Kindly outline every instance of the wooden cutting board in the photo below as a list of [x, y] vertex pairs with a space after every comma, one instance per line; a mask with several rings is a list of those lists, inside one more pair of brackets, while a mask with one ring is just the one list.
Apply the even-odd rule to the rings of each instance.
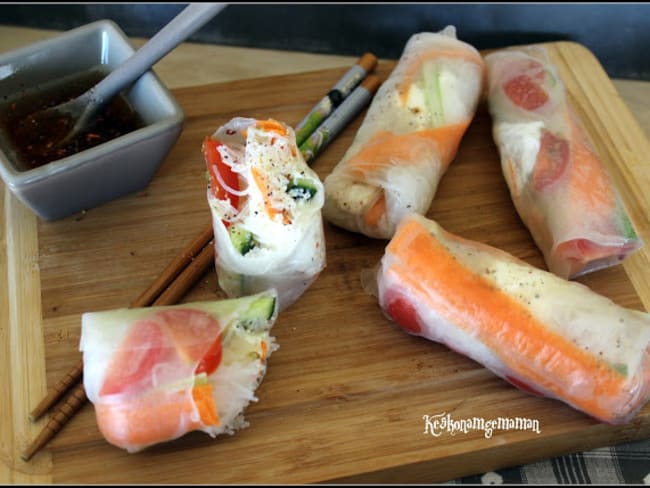
[[[300, 300], [278, 318], [273, 331], [281, 348], [270, 358], [268, 372], [245, 416], [251, 425], [235, 435], [215, 438], [193, 432], [178, 440], [131, 455], [105, 442], [96, 427], [93, 408], [88, 403], [45, 449], [26, 464], [18, 456], [45, 423], [30, 424], [26, 415], [46, 392], [79, 358], [80, 317], [83, 312], [126, 307], [209, 221], [204, 164], [200, 150], [202, 138], [234, 116], [271, 117], [295, 125], [346, 70], [331, 70], [179, 89], [174, 92], [187, 117], [183, 133], [151, 184], [143, 191], [56, 222], [40, 222], [2, 187], [2, 235], [8, 251], [0, 266], [10, 285], [0, 296], [2, 355], [2, 452], [5, 482], [199, 484], [351, 482], [436, 482], [582, 450], [650, 437], [650, 404], [625, 426], [605, 426], [558, 401], [530, 396], [506, 384], [478, 364], [432, 342], [407, 335], [384, 318], [375, 300], [360, 287], [360, 272], [377, 264], [386, 244], [326, 224], [327, 268]], [[428, 215], [455, 234], [499, 247], [541, 268], [542, 258], [515, 212], [502, 176], [487, 109], [483, 103], [444, 179]], [[650, 243], [648, 212], [648, 169], [642, 166], [650, 145], [596, 59], [581, 45], [566, 42], [546, 44], [567, 86], [571, 100], [621, 190], [640, 235]], [[644, 310], [650, 307], [648, 252], [646, 248], [617, 267], [594, 273], [579, 280], [623, 306]], [[497, 430], [489, 438], [480, 430], [434, 436], [426, 432], [424, 416], [445, 415], [453, 419], [519, 417], [538, 421], [540, 433], [529, 430]], [[346, 151], [363, 118], [359, 116], [314, 163], [313, 167], [323, 179]], [[183, 302], [221, 298], [213, 269], [184, 297]], [[395, 62], [381, 62], [377, 71], [385, 80]]]

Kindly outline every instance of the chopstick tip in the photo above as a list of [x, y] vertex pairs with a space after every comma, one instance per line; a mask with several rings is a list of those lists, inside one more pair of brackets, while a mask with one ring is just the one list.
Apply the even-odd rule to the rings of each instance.
[[20, 454], [21, 459], [26, 462], [30, 461], [31, 459], [38, 450], [38, 446], [39, 447], [37, 443], [34, 443], [31, 445], [24, 451]]
[[369, 93], [374, 94], [380, 86], [381, 82], [379, 76], [373, 74], [369, 74], [360, 85], [365, 88]]
[[378, 60], [374, 54], [370, 52], [365, 52], [361, 57], [357, 63], [367, 72], [373, 71], [377, 64]]

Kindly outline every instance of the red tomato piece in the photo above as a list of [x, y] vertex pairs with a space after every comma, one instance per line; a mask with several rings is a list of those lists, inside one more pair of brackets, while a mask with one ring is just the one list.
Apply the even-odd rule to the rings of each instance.
[[545, 90], [532, 78], [524, 73], [511, 79], [505, 83], [503, 88], [505, 93], [514, 104], [526, 110], [534, 110], [542, 106], [548, 101], [549, 97]]
[[539, 150], [533, 173], [533, 186], [535, 190], [539, 191], [557, 181], [564, 172], [569, 162], [570, 152], [568, 140], [560, 138], [553, 134], [544, 130], [542, 134]]
[[164, 324], [173, 344], [186, 361], [199, 363], [204, 360], [207, 365], [213, 364], [218, 365], [221, 355], [221, 327], [218, 321], [211, 315], [203, 311], [182, 308], [159, 311], [156, 316], [157, 320]]
[[151, 372], [155, 364], [168, 356], [169, 348], [166, 344], [164, 333], [161, 327], [157, 322], [150, 320], [142, 320], [135, 324], [120, 346], [121, 348], [114, 357], [109, 368], [103, 385], [100, 391], [100, 395], [123, 393], [148, 387], [151, 382]]
[[506, 380], [519, 389], [525, 392], [539, 397], [543, 397], [544, 395], [536, 390], [532, 387], [526, 383], [510, 376], [506, 376]]
[[[234, 208], [238, 208], [239, 200], [239, 196], [229, 192], [221, 185], [220, 181], [222, 181], [229, 187], [235, 190], [239, 191], [239, 178], [237, 173], [233, 172], [230, 166], [224, 163], [218, 150], [222, 143], [206, 136], [203, 145], [203, 151], [207, 167], [209, 173], [212, 192], [215, 197], [222, 200], [228, 199]], [[221, 177], [220, 180], [217, 174]]]
[[195, 370], [196, 375], [203, 373], [210, 375], [216, 370], [220, 363], [222, 356], [222, 345], [221, 336], [219, 335], [207, 352], [199, 362]]
[[421, 328], [415, 307], [401, 294], [394, 294], [387, 299], [386, 312], [399, 326], [412, 333], [417, 334], [421, 332]]

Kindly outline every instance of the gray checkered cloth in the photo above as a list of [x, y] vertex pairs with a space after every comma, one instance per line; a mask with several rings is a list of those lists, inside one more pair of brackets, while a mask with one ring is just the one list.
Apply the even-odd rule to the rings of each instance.
[[569, 484], [631, 484], [650, 485], [650, 439], [642, 441], [595, 449], [590, 451], [553, 458], [522, 466], [494, 471], [475, 476], [469, 476], [450, 481], [445, 484], [535, 484], [546, 485]]

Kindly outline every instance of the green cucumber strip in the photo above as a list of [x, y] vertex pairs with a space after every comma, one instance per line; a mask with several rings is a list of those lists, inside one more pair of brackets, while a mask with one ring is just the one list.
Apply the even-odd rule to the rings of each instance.
[[198, 386], [203, 385], [208, 383], [208, 379], [207, 374], [204, 372], [194, 377], [194, 386]]
[[276, 301], [275, 297], [263, 296], [257, 299], [251, 304], [246, 312], [242, 314], [243, 318], [249, 319], [270, 320], [275, 310]]
[[236, 250], [242, 255], [244, 255], [257, 246], [257, 243], [252, 233], [246, 230], [240, 228], [236, 226], [231, 226], [228, 231], [232, 243]]
[[612, 367], [623, 376], [627, 376], [628, 374], [628, 368], [626, 364], [621, 363], [617, 363], [612, 366]]
[[551, 83], [550, 86], [553, 87], [557, 84], [557, 81], [555, 77], [550, 69], [545, 69], [545, 72]]
[[629, 239], [634, 239], [638, 238], [632, 223], [626, 213], [623, 210], [621, 213], [621, 223], [623, 231], [624, 236]]
[[240, 313], [238, 324], [241, 327], [245, 330], [252, 332], [259, 329], [260, 325], [268, 322], [272, 318], [275, 311], [276, 303], [275, 297], [264, 296], [255, 300], [246, 311]]
[[297, 200], [299, 199], [307, 201], [311, 200], [318, 191], [312, 180], [304, 178], [292, 178], [287, 187], [287, 193], [293, 198]]
[[436, 126], [444, 124], [444, 116], [441, 81], [441, 71], [439, 67], [432, 63], [424, 63], [423, 69], [425, 92], [425, 97], [430, 110], [432, 123]]

